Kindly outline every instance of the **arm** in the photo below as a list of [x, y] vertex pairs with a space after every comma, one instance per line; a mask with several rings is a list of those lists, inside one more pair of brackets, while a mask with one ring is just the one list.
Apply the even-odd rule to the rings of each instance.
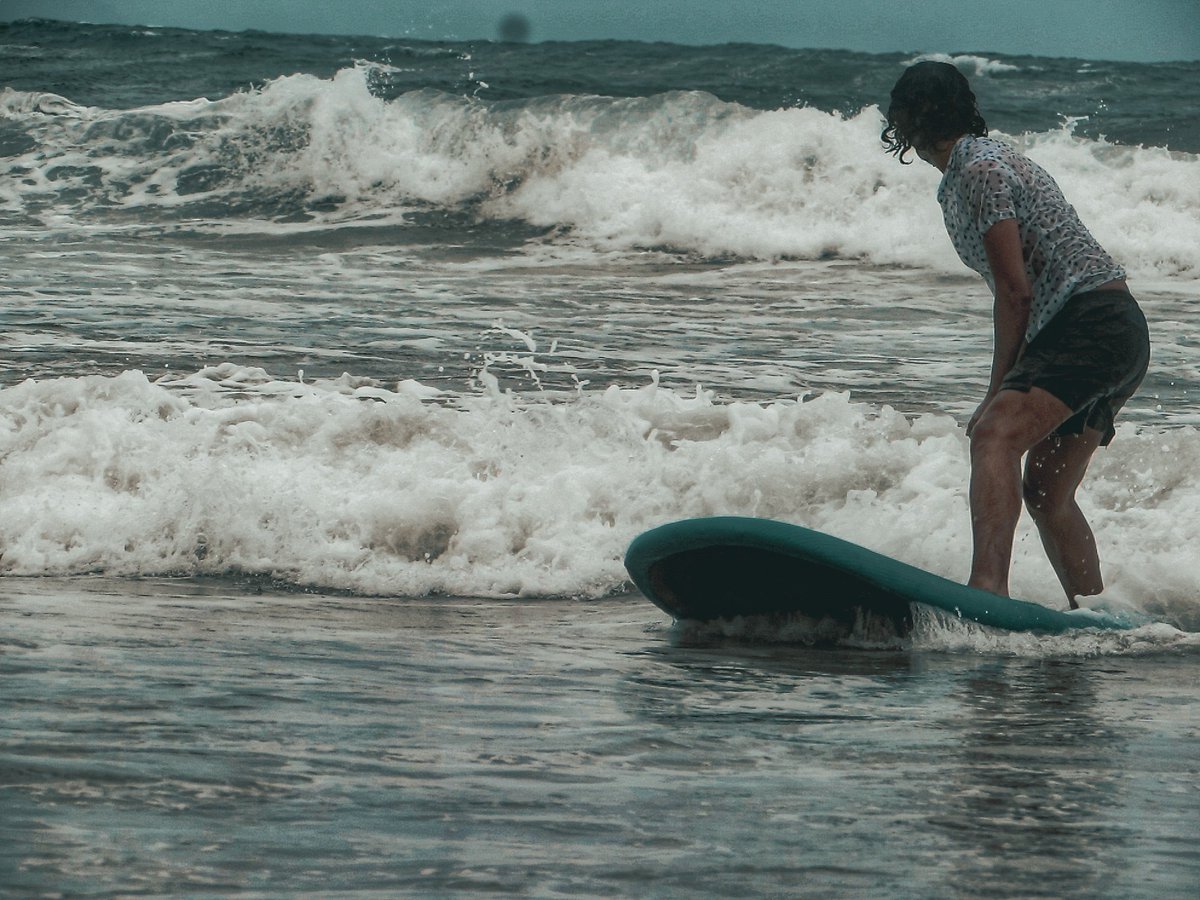
[[1017, 220], [1009, 218], [999, 221], [986, 232], [983, 241], [995, 288], [993, 319], [994, 335], [993, 358], [987, 394], [968, 425], [968, 435], [972, 431], [975, 423], [992, 399], [999, 391], [1002, 380], [1016, 362], [1023, 348], [1024, 335], [1029, 319], [1032, 291], [1026, 272]]

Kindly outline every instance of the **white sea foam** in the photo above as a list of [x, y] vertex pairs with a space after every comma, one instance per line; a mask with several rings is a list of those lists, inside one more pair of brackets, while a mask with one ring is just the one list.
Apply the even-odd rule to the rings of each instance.
[[[693, 91], [623, 99], [565, 95], [494, 104], [423, 89], [386, 102], [369, 93], [370, 67], [358, 66], [324, 79], [302, 74], [278, 79], [257, 92], [125, 111], [43, 109], [41, 100], [9, 91], [3, 114], [24, 124], [38, 145], [1, 163], [13, 174], [0, 186], [0, 206], [36, 214], [61, 229], [91, 212], [116, 206], [147, 218], [178, 214], [217, 227], [276, 229], [342, 224], [426, 208], [464, 212], [481, 219], [518, 219], [601, 250], [666, 248], [707, 257], [737, 256], [755, 259], [845, 257], [956, 272], [962, 269], [941, 229], [935, 195], [938, 173], [926, 165], [901, 166], [879, 149], [880, 114], [873, 106], [849, 118], [811, 108], [758, 111]], [[1140, 278], [1200, 278], [1200, 156], [1077, 138], [1066, 125], [1061, 131], [1011, 137], [1051, 171], [1102, 242]]]
[[949, 653], [1030, 658], [1063, 658], [1154, 655], [1166, 652], [1192, 654], [1200, 651], [1200, 632], [1184, 630], [1159, 621], [1124, 630], [1081, 629], [1055, 634], [1010, 631], [984, 626], [949, 615], [936, 609], [918, 604], [912, 606], [912, 629], [905, 635], [898, 634], [890, 623], [861, 619], [849, 627], [829, 619], [817, 620], [798, 614], [744, 617], [703, 622], [687, 621], [675, 622], [668, 633], [675, 642], [687, 645], [709, 645], [730, 642], [741, 644], [836, 645], [868, 649], [897, 649], [944, 654]]
[[909, 66], [919, 62], [928, 61], [946, 62], [954, 65], [970, 77], [988, 76], [1002, 73], [1020, 71], [1019, 66], [990, 58], [971, 54], [964, 54], [954, 55], [938, 52], [920, 54], [907, 61], [904, 65]]
[[[673, 519], [716, 514], [754, 515], [793, 521], [847, 538], [949, 577], [961, 578], [970, 553], [964, 488], [967, 479], [966, 438], [946, 415], [906, 416], [831, 393], [807, 400], [720, 403], [704, 391], [683, 395], [658, 386], [586, 392], [568, 400], [502, 393], [447, 394], [409, 382], [390, 389], [349, 378], [312, 384], [274, 379], [262, 371], [228, 365], [153, 384], [140, 373], [26, 382], [0, 391], [0, 571], [11, 575], [259, 572], [298, 584], [386, 595], [451, 594], [600, 597], [624, 588], [623, 552], [637, 532]], [[1200, 506], [1191, 473], [1200, 454], [1200, 432], [1183, 428], [1160, 434], [1125, 434], [1095, 463], [1083, 501], [1105, 553], [1112, 599], [1192, 629], [1200, 629], [1200, 563], [1189, 548], [1200, 527]], [[1058, 604], [1058, 588], [1027, 521], [1018, 535], [1013, 589], [1019, 594]]]

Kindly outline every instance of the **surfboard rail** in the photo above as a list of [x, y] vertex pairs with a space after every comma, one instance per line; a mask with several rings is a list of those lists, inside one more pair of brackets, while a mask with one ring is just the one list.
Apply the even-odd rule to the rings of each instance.
[[1059, 633], [1077, 628], [1126, 629], [1134, 624], [1112, 615], [1084, 610], [1068, 613], [1025, 600], [1003, 597], [958, 583], [851, 542], [798, 525], [770, 519], [731, 516], [679, 520], [650, 530], [635, 538], [625, 555], [625, 565], [635, 585], [648, 599], [675, 618], [704, 620], [786, 612], [849, 619], [861, 608], [892, 619], [902, 631], [911, 621], [911, 604], [922, 604], [978, 624], [1016, 631]]

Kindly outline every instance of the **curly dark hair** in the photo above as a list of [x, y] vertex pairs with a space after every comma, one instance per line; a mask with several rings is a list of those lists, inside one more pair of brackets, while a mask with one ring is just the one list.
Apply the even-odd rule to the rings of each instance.
[[924, 60], [913, 65], [904, 72], [891, 91], [886, 126], [880, 135], [886, 151], [896, 156], [905, 164], [912, 163], [905, 155], [915, 148], [932, 147], [940, 141], [953, 139], [965, 134], [986, 137], [988, 130], [966, 77], [951, 63]]

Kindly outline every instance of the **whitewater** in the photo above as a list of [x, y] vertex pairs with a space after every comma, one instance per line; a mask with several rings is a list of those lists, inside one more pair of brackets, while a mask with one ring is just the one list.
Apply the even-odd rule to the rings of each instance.
[[[697, 47], [629, 42], [520, 44], [211, 32], [24, 21], [0, 26], [0, 894], [16, 896], [808, 896], [1192, 898], [1199, 883], [1195, 671], [1200, 645], [1200, 487], [1200, 323], [1194, 302], [1200, 285], [1200, 62], [1144, 64], [1012, 56], [954, 47], [880, 55], [748, 45]], [[936, 202], [937, 172], [882, 153], [880, 106], [903, 67], [920, 58], [949, 59], [970, 77], [992, 129], [1049, 169], [1103, 245], [1125, 266], [1152, 328], [1152, 370], [1089, 471], [1080, 500], [1097, 533], [1108, 589], [1091, 603], [1152, 620], [1127, 632], [1010, 635], [919, 610], [911, 636], [817, 646], [811, 624], [795, 619], [673, 624], [631, 588], [621, 558], [636, 534], [673, 519], [724, 514], [770, 517], [819, 529], [960, 581], [970, 560], [967, 420], [985, 390], [991, 334], [988, 290], [955, 259]], [[1028, 519], [1017, 530], [1013, 592], [1049, 606], [1066, 605]]]
[[[376, 88], [396, 67], [360, 60], [327, 76], [287, 74], [230, 95], [110, 109], [8, 86], [0, 96], [7, 143], [0, 202], [7, 261], [1, 568], [9, 574], [255, 574], [299, 585], [379, 594], [600, 597], [623, 590], [622, 547], [638, 532], [668, 518], [725, 513], [773, 516], [826, 529], [949, 576], [962, 577], [965, 476], [962, 417], [977, 401], [987, 349], [986, 301], [941, 232], [932, 169], [900, 166], [878, 149], [879, 109], [755, 108], [695, 90], [622, 97], [562, 93], [496, 101], [424, 87], [386, 98]], [[1119, 598], [1192, 623], [1199, 573], [1180, 535], [1193, 533], [1197, 496], [1186, 475], [1197, 454], [1191, 297], [1200, 278], [1200, 162], [1194, 152], [1079, 136], [1077, 116], [1063, 116], [1057, 128], [1024, 134], [998, 131], [1053, 172], [1103, 244], [1128, 267], [1154, 327], [1155, 368], [1126, 415], [1121, 438], [1098, 462], [1087, 493]], [[1020, 535], [1016, 589], [1049, 600], [1052, 581], [1027, 530]], [[1022, 65], [960, 57], [984, 84], [1020, 73]]]

